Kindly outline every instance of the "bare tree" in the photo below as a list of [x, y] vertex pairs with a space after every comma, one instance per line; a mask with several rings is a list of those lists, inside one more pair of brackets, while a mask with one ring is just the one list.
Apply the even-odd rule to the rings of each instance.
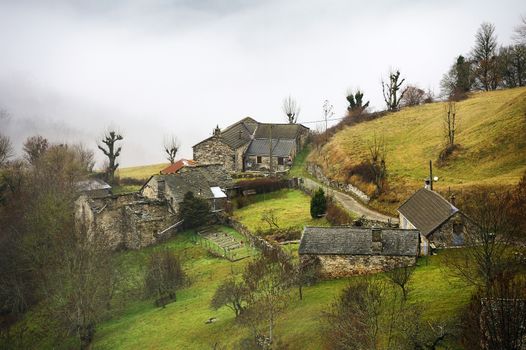
[[149, 259], [145, 280], [146, 292], [148, 296], [155, 296], [155, 304], [164, 308], [168, 302], [176, 300], [176, 290], [182, 287], [186, 282], [186, 277], [179, 259], [173, 252], [167, 249], [165, 249], [153, 253]]
[[261, 220], [265, 222], [269, 225], [270, 230], [274, 228], [279, 229], [278, 220], [276, 215], [275, 210], [271, 209], [270, 210], [266, 210], [262, 213]]
[[295, 99], [294, 99], [289, 95], [288, 97], [283, 100], [283, 102], [282, 109], [286, 116], [289, 123], [291, 124], [296, 123], [300, 112], [300, 108]]
[[80, 144], [74, 144], [72, 148], [74, 152], [75, 152], [80, 163], [82, 167], [86, 172], [91, 173], [95, 164], [94, 156], [94, 152], [90, 149], [86, 148], [83, 144], [79, 143]]
[[47, 139], [39, 135], [35, 135], [37, 136], [32, 136], [27, 138], [23, 146], [23, 150], [25, 153], [25, 158], [30, 164], [34, 165], [40, 158], [48, 148], [49, 144]]
[[394, 284], [400, 287], [402, 291], [403, 301], [407, 300], [408, 288], [407, 286], [411, 279], [413, 275], [415, 268], [414, 266], [403, 266], [405, 267], [398, 268], [390, 271], [386, 274], [389, 280]]
[[165, 138], [163, 145], [164, 152], [166, 153], [166, 157], [168, 161], [172, 164], [175, 162], [176, 156], [180, 146], [178, 141], [176, 137], [173, 135], [172, 136]]
[[516, 43], [519, 44], [526, 45], [526, 16], [521, 16], [521, 20], [519, 25], [515, 27], [514, 32], [513, 38]]
[[211, 308], [216, 310], [222, 307], [222, 306], [226, 306], [232, 310], [235, 314], [236, 318], [243, 312], [246, 306], [246, 301], [247, 293], [246, 289], [244, 285], [241, 281], [237, 281], [232, 271], [230, 276], [221, 283], [216, 290], [210, 304]]
[[406, 92], [406, 88], [400, 91], [403, 84], [406, 78], [400, 79], [400, 71], [396, 69], [396, 72], [390, 71], [389, 74], [389, 84], [385, 83], [382, 78], [382, 89], [385, 102], [389, 111], [396, 111], [399, 109], [400, 103]]
[[325, 100], [323, 106], [323, 115], [325, 123], [325, 142], [329, 141], [328, 140], [328, 122], [334, 115], [334, 108], [332, 104], [327, 100]]
[[386, 151], [385, 142], [383, 138], [379, 140], [375, 134], [372, 141], [368, 144], [370, 158], [368, 160], [369, 167], [374, 176], [374, 182], [376, 186], [376, 195], [379, 195], [382, 191], [384, 187], [387, 175], [386, 158]]
[[408, 85], [405, 90], [405, 93], [401, 99], [401, 104], [404, 106], [416, 106], [421, 104], [425, 101], [424, 100], [426, 93], [424, 90], [414, 85]]
[[6, 136], [0, 134], [0, 166], [4, 165], [14, 154], [14, 152], [10, 139]]
[[496, 50], [497, 48], [497, 38], [495, 34], [495, 25], [485, 22], [481, 24], [481, 25], [475, 36], [475, 45], [472, 50], [472, 56], [475, 63], [475, 75], [481, 88], [487, 91], [494, 90], [498, 87], [497, 60]]
[[439, 156], [439, 162], [443, 164], [458, 146], [456, 143], [456, 138], [458, 127], [459, 122], [457, 116], [457, 110], [456, 103], [452, 101], [448, 101], [445, 106], [445, 111], [443, 119], [443, 130], [445, 142], [445, 147], [441, 152]]
[[106, 145], [105, 149], [103, 145], [98, 144], [98, 148], [105, 154], [108, 159], [108, 166], [106, 170], [106, 174], [110, 183], [114, 183], [115, 176], [115, 172], [119, 165], [116, 161], [117, 158], [120, 154], [122, 147], [116, 147], [116, 142], [123, 140], [123, 136], [119, 133], [113, 130], [106, 131], [101, 142]]

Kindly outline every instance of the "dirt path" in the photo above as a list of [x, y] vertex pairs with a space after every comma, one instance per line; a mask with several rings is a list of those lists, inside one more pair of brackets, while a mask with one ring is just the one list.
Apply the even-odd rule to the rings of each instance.
[[385, 222], [398, 223], [398, 219], [384, 215], [366, 207], [351, 196], [321, 184], [313, 180], [307, 178], [303, 178], [304, 184], [305, 187], [310, 190], [315, 190], [322, 187], [327, 194], [331, 194], [344, 208], [360, 216], [364, 216], [368, 219], [378, 221]]

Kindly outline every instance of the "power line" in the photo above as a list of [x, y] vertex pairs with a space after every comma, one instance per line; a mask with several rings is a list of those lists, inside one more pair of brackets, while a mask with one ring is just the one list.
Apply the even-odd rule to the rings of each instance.
[[[325, 122], [326, 120], [320, 120], [316, 121], [305, 121], [307, 122], [302, 121], [298, 121], [299, 124], [303, 124], [318, 123]], [[345, 119], [347, 117], [342, 117], [338, 118], [334, 118], [328, 119], [327, 120], [328, 121], [336, 121]]]

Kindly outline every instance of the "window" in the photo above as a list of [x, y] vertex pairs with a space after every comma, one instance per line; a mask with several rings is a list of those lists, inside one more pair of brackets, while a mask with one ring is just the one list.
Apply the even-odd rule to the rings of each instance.
[[257, 156], [256, 158], [256, 162], [257, 164], [261, 164], [262, 162], [262, 157], [261, 156]]
[[278, 165], [284, 165], [284, 158], [282, 157], [278, 157]]

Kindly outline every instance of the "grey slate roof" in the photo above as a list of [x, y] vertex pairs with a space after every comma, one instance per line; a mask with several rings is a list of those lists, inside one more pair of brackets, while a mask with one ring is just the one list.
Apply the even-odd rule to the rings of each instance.
[[107, 190], [111, 189], [111, 186], [104, 181], [100, 179], [95, 178], [91, 178], [89, 179], [80, 181], [76, 183], [77, 190], [82, 192], [86, 192], [98, 190]]
[[154, 175], [157, 180], [164, 180], [166, 185], [174, 195], [176, 201], [182, 200], [185, 194], [190, 191], [195, 195], [210, 199], [216, 197], [210, 187], [231, 188], [233, 185], [233, 180], [229, 174], [221, 164], [204, 164], [203, 165], [189, 166], [182, 168], [178, 173], [165, 175]]
[[[248, 116], [222, 130], [221, 131], [220, 136], [223, 142], [233, 149], [236, 149], [248, 143], [252, 140], [252, 136], [257, 127], [258, 122]], [[194, 147], [200, 144], [213, 138], [215, 136], [212, 136], [192, 146]]]
[[419, 232], [415, 230], [391, 229], [381, 229], [381, 248], [376, 250], [372, 247], [378, 243], [373, 243], [372, 228], [340, 227], [305, 227], [301, 239], [299, 249], [299, 254], [334, 255], [376, 255], [399, 256], [417, 256], [419, 244]]
[[302, 130], [308, 130], [308, 128], [300, 124], [275, 124], [259, 123], [253, 138], [270, 138], [270, 128], [272, 125], [272, 139], [295, 139], [299, 135]]
[[[278, 139], [280, 140], [272, 139], [272, 144], [273, 148], [272, 151], [272, 155], [278, 157], [286, 157], [292, 154], [295, 146], [295, 140], [286, 140]], [[246, 152], [246, 155], [267, 156], [269, 155], [270, 147], [268, 139], [256, 139], [251, 142], [249, 147]]]
[[424, 235], [427, 236], [433, 232], [459, 210], [436, 192], [423, 188], [421, 188], [397, 209], [406, 219]]

